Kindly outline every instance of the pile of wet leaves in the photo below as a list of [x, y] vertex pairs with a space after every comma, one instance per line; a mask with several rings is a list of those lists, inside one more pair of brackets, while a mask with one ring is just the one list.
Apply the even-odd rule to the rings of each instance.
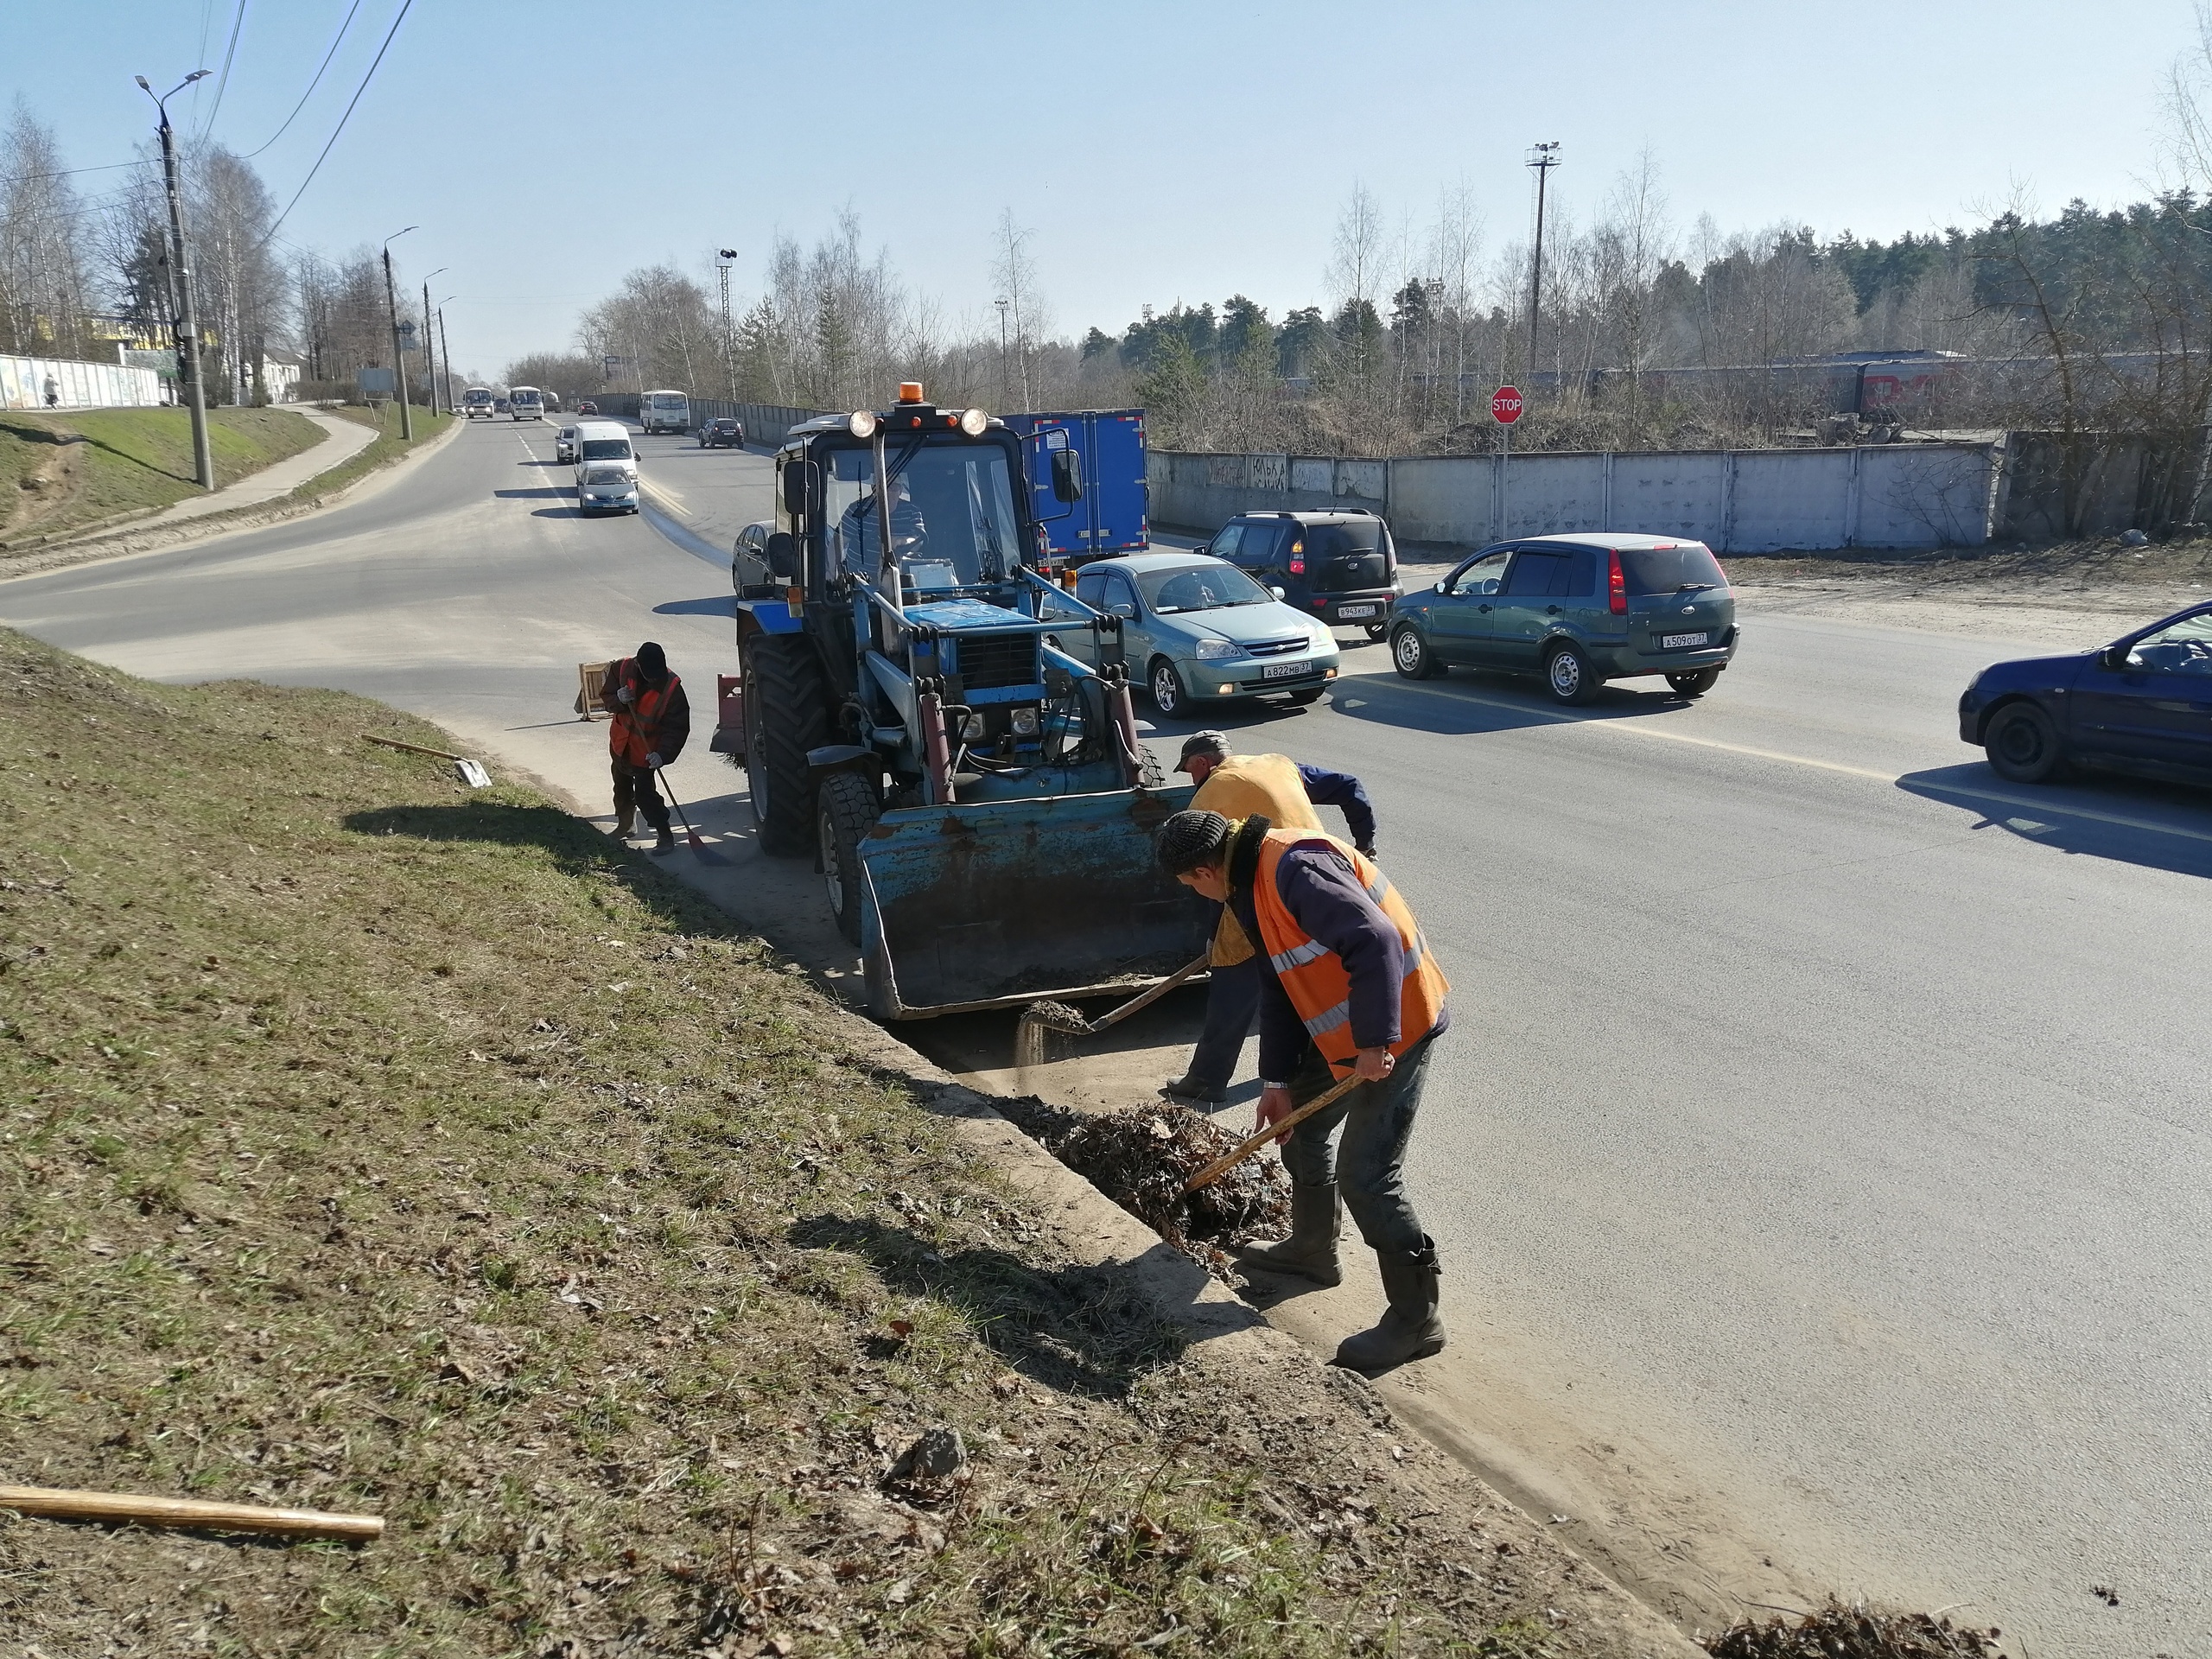
[[1762, 1624], [1745, 1619], [1702, 1643], [1714, 1659], [1996, 1659], [1999, 1630], [1954, 1626], [1949, 1620], [1923, 1613], [1887, 1612], [1832, 1603], [1819, 1611], [1793, 1618], [1777, 1617]]
[[1002, 1113], [1125, 1210], [1224, 1281], [1234, 1272], [1225, 1249], [1251, 1237], [1279, 1236], [1288, 1229], [1288, 1184], [1278, 1158], [1262, 1150], [1195, 1193], [1183, 1194], [1185, 1182], [1239, 1144], [1242, 1138], [1206, 1116], [1160, 1099], [1104, 1116], [1075, 1112], [1027, 1097], [994, 1103]]

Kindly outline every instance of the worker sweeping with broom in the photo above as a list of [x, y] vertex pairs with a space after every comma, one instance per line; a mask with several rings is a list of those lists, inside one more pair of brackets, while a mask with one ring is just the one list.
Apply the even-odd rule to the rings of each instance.
[[[1224, 734], [1209, 729], [1185, 740], [1176, 769], [1198, 784], [1191, 809], [1217, 812], [1234, 821], [1261, 814], [1277, 828], [1325, 832], [1315, 807], [1332, 804], [1342, 808], [1357, 851], [1374, 858], [1376, 823], [1371, 805], [1359, 780], [1351, 775], [1293, 761], [1281, 754], [1236, 755]], [[1230, 912], [1224, 909], [1211, 950], [1204, 1025], [1184, 1075], [1161, 1086], [1161, 1095], [1179, 1103], [1207, 1105], [1222, 1103], [1255, 1014], [1260, 994], [1259, 969], [1249, 938]]]
[[[1439, 1306], [1437, 1255], [1404, 1190], [1402, 1166], [1435, 1039], [1448, 1027], [1447, 982], [1427, 948], [1412, 912], [1370, 861], [1320, 833], [1274, 828], [1260, 814], [1234, 823], [1217, 812], [1186, 809], [1164, 823], [1154, 842], [1160, 864], [1190, 890], [1225, 906], [1259, 949], [1262, 1084], [1256, 1127], [1277, 1123], [1345, 1077], [1361, 1080], [1343, 1099], [1291, 1128], [1281, 1155], [1293, 1183], [1291, 1236], [1238, 1252], [1247, 1264], [1331, 1285], [1340, 1282], [1338, 1195], [1377, 1259], [1389, 1306], [1376, 1326], [1344, 1339], [1335, 1363], [1370, 1373], [1440, 1351], [1446, 1340]], [[1330, 1140], [1341, 1125], [1341, 1148]]]
[[669, 670], [662, 645], [647, 640], [632, 657], [613, 663], [607, 674], [605, 699], [612, 712], [610, 742], [615, 823], [610, 834], [621, 840], [632, 836], [639, 813], [656, 833], [652, 853], [662, 855], [674, 850], [670, 809], [655, 787], [655, 774], [661, 766], [674, 763], [688, 739], [690, 721], [688, 698], [679, 677]]

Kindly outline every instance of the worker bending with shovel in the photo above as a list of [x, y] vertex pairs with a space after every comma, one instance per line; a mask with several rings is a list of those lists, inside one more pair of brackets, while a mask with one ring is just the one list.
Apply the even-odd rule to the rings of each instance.
[[669, 670], [662, 646], [651, 640], [641, 645], [633, 657], [613, 663], [606, 677], [603, 697], [611, 712], [610, 742], [615, 823], [610, 834], [621, 840], [632, 836], [639, 813], [656, 834], [652, 853], [662, 855], [674, 850], [670, 808], [656, 788], [655, 773], [677, 758], [689, 737], [690, 721], [688, 698], [679, 677]]
[[[1292, 1235], [1283, 1241], [1237, 1252], [1249, 1266], [1338, 1284], [1339, 1192], [1363, 1239], [1376, 1253], [1388, 1306], [1378, 1325], [1343, 1342], [1335, 1363], [1363, 1372], [1376, 1372], [1443, 1349], [1436, 1253], [1405, 1192], [1402, 1169], [1435, 1040], [1448, 1027], [1447, 982], [1427, 949], [1413, 914], [1370, 859], [1320, 833], [1275, 828], [1262, 815], [1235, 823], [1213, 810], [1187, 810], [1170, 817], [1156, 836], [1156, 855], [1166, 870], [1198, 895], [1224, 904], [1259, 948], [1262, 1085], [1255, 1129], [1278, 1122], [1347, 1076], [1362, 1079], [1341, 1101], [1291, 1128], [1281, 1154], [1292, 1179]], [[1330, 1140], [1341, 1125], [1341, 1147]]]
[[[1223, 733], [1202, 730], [1185, 740], [1176, 769], [1198, 783], [1191, 809], [1214, 812], [1234, 821], [1262, 815], [1276, 828], [1326, 833], [1315, 808], [1331, 804], [1342, 808], [1357, 850], [1370, 859], [1375, 856], [1375, 817], [1365, 791], [1357, 777], [1293, 761], [1281, 754], [1235, 755]], [[1161, 1086], [1162, 1095], [1176, 1102], [1211, 1105], [1224, 1103], [1246, 1038], [1251, 1031], [1261, 994], [1260, 969], [1249, 938], [1231, 911], [1224, 907], [1211, 944], [1205, 1021], [1185, 1073]]]

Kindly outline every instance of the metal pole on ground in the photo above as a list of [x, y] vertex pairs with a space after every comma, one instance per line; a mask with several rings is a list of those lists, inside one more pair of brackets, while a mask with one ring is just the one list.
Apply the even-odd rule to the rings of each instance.
[[431, 309], [429, 277], [442, 274], [449, 268], [439, 268], [424, 277], [423, 283], [423, 317], [422, 327], [426, 367], [428, 408], [434, 417], [439, 411], [436, 377], [437, 355], [431, 333]]
[[[1541, 261], [1546, 187], [1549, 169], [1560, 164], [1557, 141], [1532, 146], [1526, 165], [1537, 172], [1537, 194], [1532, 274], [1529, 365], [1533, 389], [1539, 346], [1538, 326], [1541, 304]], [[1554, 400], [1560, 394], [1555, 387]]]
[[387, 300], [396, 393], [401, 414], [403, 441], [411, 442], [413, 437], [410, 410], [407, 400], [405, 374], [396, 305], [396, 297], [389, 243], [420, 226], [410, 226], [385, 239], [382, 252]]
[[439, 345], [439, 354], [445, 378], [444, 393], [446, 411], [449, 416], [457, 411], [452, 397], [450, 352], [445, 332], [442, 307], [455, 296], [448, 296], [438, 304], [436, 323]]
[[215, 476], [207, 426], [200, 365], [199, 333], [188, 264], [177, 162], [172, 128], [166, 111], [166, 99], [211, 73], [204, 69], [194, 72], [168, 94], [156, 97], [144, 76], [135, 77], [137, 82], [156, 103], [173, 243], [172, 266], [177, 280], [181, 315], [176, 329], [179, 372], [188, 389], [196, 479], [202, 490], [213, 491]]

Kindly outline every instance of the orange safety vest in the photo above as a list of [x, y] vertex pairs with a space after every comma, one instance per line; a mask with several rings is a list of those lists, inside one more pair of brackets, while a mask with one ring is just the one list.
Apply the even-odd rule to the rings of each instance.
[[1428, 1034], [1442, 1014], [1449, 988], [1409, 910], [1385, 876], [1364, 856], [1329, 838], [1270, 830], [1260, 849], [1253, 893], [1256, 919], [1270, 965], [1317, 1048], [1333, 1067], [1347, 1071], [1357, 1054], [1351, 1026], [1350, 976], [1338, 955], [1304, 932], [1279, 894], [1275, 875], [1283, 855], [1297, 846], [1324, 845], [1346, 859], [1374, 902], [1398, 931], [1403, 945], [1405, 969], [1401, 988], [1401, 1035], [1390, 1052], [1399, 1056]]
[[[1326, 834], [1293, 760], [1278, 754], [1227, 756], [1213, 768], [1192, 798], [1191, 809], [1214, 811], [1236, 823], [1257, 814], [1267, 817], [1274, 828]], [[1210, 966], [1225, 967], [1248, 961], [1255, 952], [1233, 913], [1224, 905], [1210, 954]]]
[[617, 686], [627, 685], [633, 691], [633, 700], [626, 706], [608, 693], [607, 701], [613, 712], [610, 730], [610, 753], [632, 766], [644, 769], [647, 755], [656, 752], [660, 717], [681, 680], [671, 671], [658, 688], [648, 686], [636, 670], [634, 659], [624, 659], [617, 664], [613, 678]]

